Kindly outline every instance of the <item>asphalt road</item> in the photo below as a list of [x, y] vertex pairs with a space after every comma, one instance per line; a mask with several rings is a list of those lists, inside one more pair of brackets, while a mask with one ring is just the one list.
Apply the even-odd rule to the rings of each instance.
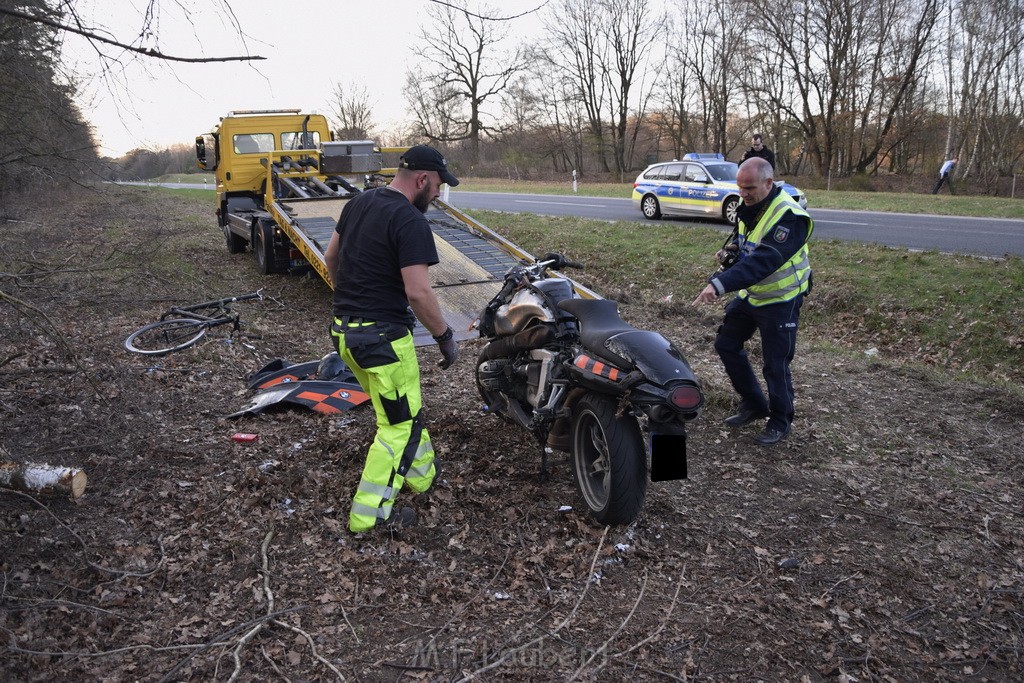
[[[996, 257], [1008, 255], [1024, 257], [1024, 220], [991, 218], [959, 217], [899, 213], [816, 209], [811, 205], [808, 209], [815, 221], [815, 239], [837, 239], [913, 249]], [[605, 198], [568, 195], [543, 195], [457, 191], [451, 189], [448, 200], [452, 205], [468, 211], [485, 210], [553, 216], [566, 216], [615, 221], [632, 221], [642, 224], [649, 223], [632, 204], [630, 198]], [[725, 223], [708, 219], [664, 218], [659, 221], [683, 227], [698, 224], [719, 229], [724, 233], [730, 229]], [[205, 186], [164, 183], [164, 187], [193, 188]], [[156, 184], [140, 182], [127, 184], [150, 185]]]
[[[997, 257], [1009, 254], [1024, 257], [1024, 220], [943, 216], [879, 212], [815, 209], [810, 205], [808, 209], [815, 221], [815, 239], [836, 239], [914, 249]], [[557, 216], [575, 216], [592, 219], [630, 221], [648, 223], [628, 198], [599, 198], [568, 195], [539, 195], [450, 191], [448, 202], [464, 210], [487, 210]], [[719, 228], [724, 234], [729, 228], [725, 223], [709, 220], [682, 218], [668, 218], [660, 221], [684, 227], [696, 224]]]

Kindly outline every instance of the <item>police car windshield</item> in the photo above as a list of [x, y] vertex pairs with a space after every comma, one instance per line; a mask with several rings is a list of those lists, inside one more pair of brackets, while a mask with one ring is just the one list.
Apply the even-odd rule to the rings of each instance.
[[737, 164], [729, 162], [722, 162], [718, 163], [704, 163], [710, 175], [717, 181], [735, 181], [738, 167]]

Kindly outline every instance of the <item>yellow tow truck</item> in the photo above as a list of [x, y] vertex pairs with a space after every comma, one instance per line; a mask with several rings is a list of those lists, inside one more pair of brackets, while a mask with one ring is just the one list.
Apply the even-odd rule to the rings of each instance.
[[[396, 170], [382, 166], [385, 155], [398, 155], [404, 148], [379, 148], [370, 140], [334, 141], [326, 117], [297, 109], [230, 111], [211, 132], [196, 137], [196, 152], [199, 168], [216, 173], [217, 218], [229, 252], [236, 255], [251, 247], [258, 270], [263, 274], [317, 272], [328, 285], [332, 282], [323, 257], [344, 204], [367, 188], [386, 183]], [[471, 326], [486, 303], [499, 291], [504, 273], [511, 267], [533, 257], [482, 224], [438, 198], [427, 213], [441, 262], [429, 269], [440, 304], [459, 341], [478, 336]], [[414, 334], [418, 346], [434, 343], [426, 329], [418, 324]]]

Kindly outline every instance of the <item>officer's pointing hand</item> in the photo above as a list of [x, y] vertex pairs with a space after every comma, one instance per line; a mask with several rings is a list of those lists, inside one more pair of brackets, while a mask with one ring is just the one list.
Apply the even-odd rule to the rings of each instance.
[[712, 303], [718, 296], [714, 285], [709, 283], [698, 295], [691, 305], [695, 306], [701, 303]]

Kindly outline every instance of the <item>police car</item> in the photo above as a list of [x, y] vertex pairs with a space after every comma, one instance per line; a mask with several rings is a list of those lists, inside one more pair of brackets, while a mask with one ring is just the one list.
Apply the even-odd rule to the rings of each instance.
[[[720, 218], [732, 224], [737, 223], [737, 210], [741, 201], [736, 180], [738, 165], [725, 159], [722, 154], [706, 154], [690, 153], [683, 156], [682, 160], [653, 164], [637, 177], [632, 194], [633, 205], [640, 210], [647, 219], [657, 219], [664, 215], [694, 215]], [[791, 195], [802, 208], [806, 208], [806, 196], [795, 187], [782, 181], [776, 181], [776, 185]]]

